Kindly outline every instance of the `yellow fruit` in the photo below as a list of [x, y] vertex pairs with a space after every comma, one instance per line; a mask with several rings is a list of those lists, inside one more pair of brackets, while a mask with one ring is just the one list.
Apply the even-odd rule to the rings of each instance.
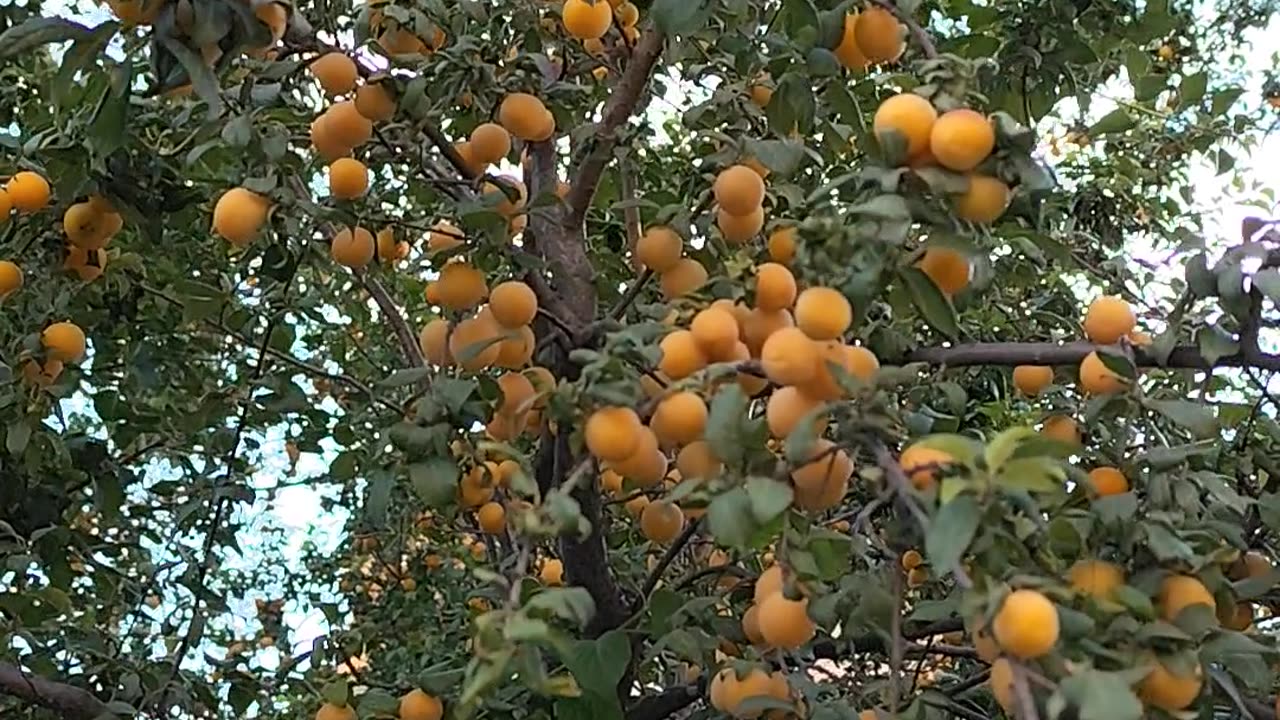
[[[16, 264], [11, 261], [5, 260], [0, 262], [0, 298], [6, 297], [22, 287], [24, 283], [24, 277], [21, 268]], [[70, 249], [74, 252], [76, 248]]]
[[1203, 682], [1201, 668], [1198, 663], [1190, 676], [1176, 674], [1158, 661], [1154, 661], [1152, 669], [1141, 681], [1138, 688], [1139, 695], [1145, 704], [1173, 712], [1181, 710], [1192, 704], [1200, 694]]
[[464, 244], [464, 233], [453, 224], [445, 220], [441, 220], [432, 225], [432, 230], [428, 235], [428, 252], [433, 253], [444, 252]]
[[669, 300], [688, 295], [700, 289], [708, 281], [708, 274], [704, 266], [694, 258], [682, 258], [667, 270], [661, 274], [660, 283], [664, 298]]
[[911, 570], [907, 574], [907, 586], [910, 588], [916, 588], [921, 586], [928, 582], [930, 576], [927, 568], [923, 567], [918, 567]]
[[[555, 120], [541, 100], [535, 96], [525, 93], [511, 93], [504, 98], [498, 110], [498, 122], [515, 137], [528, 141], [541, 141], [549, 139], [555, 130]], [[583, 4], [581, 0], [575, 0]]]
[[660, 348], [662, 355], [658, 368], [661, 373], [672, 380], [680, 380], [706, 367], [708, 361], [693, 333], [687, 330], [676, 330], [663, 337], [660, 343]]
[[565, 0], [562, 10], [562, 21], [568, 34], [572, 37], [582, 40], [602, 37], [608, 30], [612, 23], [613, 15], [612, 9], [608, 2], [601, 0], [594, 2], [590, 0]]
[[331, 254], [335, 262], [348, 268], [358, 268], [366, 266], [373, 258], [375, 250], [375, 244], [372, 234], [366, 229], [358, 227], [353, 230], [348, 227], [343, 227], [334, 237], [331, 244]]
[[1149, 347], [1153, 342], [1153, 338], [1149, 333], [1135, 329], [1126, 335], [1130, 344], [1136, 347]]
[[650, 502], [649, 498], [644, 495], [638, 495], [627, 502], [623, 505], [628, 514], [635, 518], [639, 518], [645, 508]]
[[[63, 267], [75, 273], [82, 282], [91, 282], [102, 275], [107, 264], [108, 257], [104, 249], [89, 250], [69, 245]], [[8, 292], [3, 289], [7, 286], [3, 265], [0, 263], [0, 298]], [[21, 275], [17, 279], [20, 287], [22, 280]]]
[[740, 161], [742, 165], [746, 166], [754, 172], [763, 180], [767, 179], [771, 172], [771, 170], [756, 158], [753, 156], [747, 156]]
[[642, 425], [634, 410], [624, 407], [614, 406], [599, 409], [592, 413], [585, 425], [584, 436], [588, 450], [597, 458], [609, 462], [623, 461], [636, 450], [641, 438]]
[[369, 141], [372, 136], [372, 123], [360, 113], [352, 101], [344, 101], [333, 104], [325, 113], [322, 128], [327, 135], [327, 140], [333, 144], [349, 149], [358, 147]]
[[751, 102], [761, 109], [765, 108], [770, 102], [774, 93], [774, 89], [762, 83], [756, 83], [751, 85], [748, 92]]
[[529, 363], [536, 345], [536, 339], [533, 331], [528, 325], [512, 331], [507, 329], [503, 334], [507, 336], [498, 343], [498, 355], [493, 365], [502, 368], [513, 369], [523, 367]]
[[19, 213], [34, 213], [48, 205], [51, 193], [49, 184], [45, 178], [36, 172], [28, 171], [19, 171], [10, 178], [5, 187], [9, 202]]
[[728, 360], [732, 355], [740, 334], [738, 323], [732, 312], [719, 307], [711, 307], [701, 311], [695, 316], [690, 325], [690, 330], [699, 348], [707, 358], [716, 361]]
[[[483, 310], [474, 316], [459, 322], [449, 338], [449, 353], [462, 368], [471, 372], [477, 372], [494, 364], [497, 360], [501, 344], [495, 340], [501, 336], [502, 329], [487, 310]], [[515, 426], [514, 430], [518, 432], [521, 426]]]
[[852, 321], [852, 309], [847, 299], [837, 290], [824, 287], [811, 287], [800, 293], [795, 304], [795, 318], [798, 328], [814, 340], [832, 340], [837, 338], [847, 330]]
[[545, 585], [552, 587], [563, 585], [563, 565], [561, 560], [552, 558], [546, 561], [543, 565], [540, 571], [539, 576], [540, 581]]
[[844, 346], [843, 350], [845, 355], [845, 367], [853, 376], [866, 383], [873, 382], [880, 367], [880, 362], [874, 353], [866, 347], [858, 346]]
[[915, 488], [922, 491], [932, 487], [937, 481], [940, 471], [944, 470], [950, 463], [954, 462], [954, 457], [947, 452], [917, 444], [906, 448], [902, 453], [899, 459], [900, 466]]
[[451, 310], [462, 310], [477, 307], [488, 292], [483, 273], [466, 262], [452, 262], [445, 265], [441, 270], [437, 281], [440, 304]]
[[500, 534], [505, 530], [506, 518], [505, 510], [502, 505], [496, 502], [491, 501], [481, 506], [477, 513], [479, 527], [483, 532], [491, 534]]
[[931, 130], [929, 148], [937, 163], [949, 169], [960, 172], [966, 172], [974, 168], [989, 156], [994, 148], [995, 136], [991, 122], [983, 115], [970, 109], [962, 108], [948, 111], [939, 116]]
[[1159, 59], [1165, 62], [1170, 62], [1175, 58], [1176, 52], [1173, 47], [1167, 44], [1162, 44], [1157, 51], [1157, 55]]
[[992, 623], [993, 636], [1006, 653], [1023, 660], [1038, 658], [1050, 652], [1056, 643], [1059, 635], [1059, 618], [1053, 602], [1036, 590], [1022, 589], [1010, 593], [1005, 599]]
[[814, 624], [807, 614], [808, 599], [790, 600], [782, 593], [775, 593], [764, 600], [759, 606], [759, 628], [764, 640], [771, 646], [787, 650], [797, 649], [813, 638], [816, 629]]
[[637, 444], [632, 453], [625, 458], [609, 462], [612, 468], [640, 487], [650, 487], [663, 481], [667, 474], [668, 462], [665, 456], [659, 448], [659, 443], [656, 435], [649, 427], [640, 426], [637, 436]]
[[399, 720], [441, 720], [443, 713], [442, 703], [439, 699], [416, 688], [401, 698], [398, 713]]
[[891, 12], [877, 6], [870, 6], [860, 13], [854, 28], [854, 35], [858, 47], [869, 61], [873, 63], [892, 62], [900, 56], [905, 48], [902, 26]]
[[476, 160], [485, 164], [496, 163], [509, 154], [511, 149], [511, 137], [507, 130], [500, 124], [489, 122], [478, 125], [472, 132], [469, 139], [471, 150]]
[[601, 489], [615, 496], [620, 494], [623, 489], [624, 478], [621, 474], [610, 468], [606, 468], [601, 471], [600, 478]]
[[1091, 352], [1082, 360], [1079, 370], [1079, 387], [1083, 393], [1093, 395], [1120, 393], [1129, 387], [1129, 381], [1108, 368], [1096, 352]]
[[521, 281], [508, 281], [495, 286], [490, 294], [489, 305], [495, 319], [505, 328], [518, 328], [530, 324], [536, 314], [538, 305], [535, 293], [527, 284]]
[[953, 198], [955, 210], [958, 217], [971, 223], [990, 224], [999, 218], [1008, 206], [1010, 199], [1010, 189], [1002, 180], [989, 176], [975, 173], [968, 176], [968, 183], [965, 191]]
[[643, 510], [640, 517], [640, 526], [642, 534], [650, 541], [661, 544], [669, 543], [679, 535], [684, 525], [684, 514], [677, 505], [661, 500], [650, 502]]
[[349, 57], [339, 52], [329, 52], [316, 59], [310, 66], [310, 71], [328, 95], [343, 95], [353, 91], [359, 76], [355, 62]]
[[237, 187], [229, 190], [220, 197], [214, 208], [212, 222], [213, 231], [238, 247], [244, 247], [252, 241], [261, 227], [265, 224], [270, 207], [269, 201], [264, 197], [244, 188]]
[[1093, 301], [1088, 308], [1083, 323], [1084, 331], [1091, 341], [1104, 345], [1114, 344], [1133, 330], [1136, 324], [1136, 318], [1132, 309], [1128, 302], [1116, 296], [1102, 296]]
[[1159, 593], [1158, 603], [1162, 618], [1172, 622], [1185, 609], [1193, 605], [1207, 605], [1216, 615], [1216, 605], [1214, 597], [1197, 577], [1186, 575], [1171, 575], [1162, 582]]
[[1109, 599], [1117, 588], [1124, 584], [1125, 580], [1123, 569], [1115, 564], [1100, 560], [1085, 559], [1077, 562], [1069, 569], [1068, 580], [1074, 590], [1101, 599]]
[[765, 190], [764, 182], [755, 172], [745, 165], [734, 165], [720, 172], [713, 185], [713, 192], [716, 202], [723, 211], [731, 215], [742, 216], [750, 215], [760, 208], [764, 200]]
[[744, 634], [753, 646], [762, 647], [768, 647], [761, 632], [759, 624], [759, 606], [754, 604], [747, 609], [742, 618], [742, 627]]
[[709, 689], [710, 701], [715, 708], [740, 720], [752, 720], [761, 716], [765, 711], [761, 709], [739, 709], [746, 699], [757, 697], [767, 697], [784, 701], [790, 698], [790, 688], [785, 677], [779, 673], [769, 674], [760, 669], [752, 669], [739, 679], [732, 668], [722, 669], [713, 679]]
[[372, 122], [385, 122], [394, 116], [396, 108], [396, 100], [387, 88], [387, 84], [381, 83], [370, 83], [357, 88], [354, 99], [354, 106], [361, 115]]
[[744, 343], [751, 357], [758, 357], [762, 351], [764, 343], [776, 332], [784, 328], [793, 327], [794, 323], [790, 312], [785, 309], [773, 311], [767, 311], [757, 308], [750, 312], [740, 324]]
[[[766, 408], [766, 421], [771, 435], [776, 438], [784, 439], [790, 435], [805, 416], [820, 405], [820, 401], [807, 395], [799, 388], [792, 386], [784, 386], [774, 390], [770, 396]], [[824, 413], [815, 419], [816, 434], [820, 434], [827, 424], [827, 418]]]
[[69, 242], [74, 246], [86, 249], [98, 249], [104, 246], [108, 239], [104, 216], [90, 202], [83, 202], [70, 205], [65, 212], [62, 221], [63, 230]]
[[358, 198], [364, 195], [368, 188], [369, 178], [367, 169], [363, 163], [356, 159], [343, 157], [336, 160], [329, 166], [329, 178], [330, 194], [337, 199], [349, 200]]
[[845, 14], [843, 23], [841, 39], [833, 51], [837, 59], [844, 67], [857, 71], [863, 71], [869, 66], [870, 61], [860, 48], [857, 41], [857, 31], [858, 13]]
[[763, 228], [765, 219], [763, 207], [756, 207], [752, 212], [741, 216], [729, 214], [722, 208], [717, 211], [717, 226], [723, 239], [729, 244], [738, 245], [745, 243], [755, 237]]
[[[882, 146], [890, 142], [887, 134], [895, 131], [906, 144], [906, 153], [908, 157], [918, 155], [928, 149], [932, 128], [938, 117], [936, 111], [930, 102], [919, 95], [904, 93], [887, 99], [879, 105], [873, 119], [873, 131]], [[859, 17], [858, 25], [862, 25], [867, 12]]]
[[331, 128], [329, 122], [330, 116], [327, 111], [314, 119], [310, 126], [310, 136], [312, 144], [317, 153], [325, 160], [330, 162], [334, 160], [351, 154], [352, 148], [340, 140]]
[[662, 447], [674, 447], [684, 445], [701, 439], [705, 430], [708, 414], [708, 409], [703, 399], [693, 392], [683, 391], [671, 394], [660, 401], [654, 411], [650, 425]]
[[1128, 491], [1129, 485], [1127, 479], [1121, 471], [1113, 467], [1099, 467], [1089, 471], [1089, 480], [1091, 488], [1098, 496], [1106, 496], [1124, 493]]
[[794, 260], [797, 243], [797, 230], [794, 225], [778, 227], [769, 234], [767, 242], [767, 251], [771, 261], [786, 266]]
[[777, 385], [802, 385], [814, 378], [819, 346], [798, 328], [781, 328], [770, 335], [763, 345], [761, 351], [761, 363], [767, 377]]
[[49, 356], [54, 359], [66, 363], [75, 363], [84, 357], [86, 346], [86, 338], [82, 329], [74, 323], [67, 321], [52, 324], [45, 328], [41, 336], [41, 341]]
[[1053, 369], [1048, 366], [1022, 365], [1014, 368], [1012, 378], [1016, 389], [1023, 394], [1034, 397], [1038, 395], [1053, 382]]
[[491, 500], [494, 493], [494, 486], [484, 474], [481, 467], [475, 466], [460, 480], [458, 496], [460, 504], [465, 508], [479, 508]]
[[992, 694], [1006, 713], [1014, 713], [1016, 708], [1013, 669], [1011, 662], [1004, 658], [998, 658], [992, 663], [990, 671], [989, 682]]
[[723, 464], [706, 441], [697, 440], [684, 446], [676, 456], [676, 466], [682, 477], [687, 480], [708, 479], [715, 477], [722, 471]]
[[1059, 415], [1046, 418], [1040, 432], [1047, 438], [1070, 445], [1077, 446], [1081, 445], [1081, 436], [1077, 425], [1073, 419]]
[[911, 549], [904, 552], [900, 559], [901, 568], [906, 571], [911, 571], [922, 565], [924, 561], [922, 556], [917, 550]]
[[395, 55], [418, 54], [428, 54], [431, 50], [421, 39], [405, 28], [397, 27], [398, 28], [387, 29], [378, 36], [377, 42], [388, 54]]
[[811, 459], [791, 472], [791, 478], [798, 492], [805, 492], [821, 494], [821, 491], [845, 480], [853, 473], [854, 467], [852, 461], [844, 450], [836, 448], [830, 440], [820, 438], [812, 444]]
[[[756, 307], [767, 312], [791, 308], [795, 302], [797, 294], [796, 282], [793, 275], [789, 269], [783, 265], [775, 263], [763, 263], [756, 268]], [[748, 346], [752, 345], [748, 339]]]
[[782, 565], [773, 565], [761, 573], [756, 581], [754, 591], [753, 600], [757, 606], [772, 595], [782, 593], [785, 579]]
[[515, 372], [508, 372], [503, 374], [496, 380], [500, 393], [500, 403], [497, 411], [507, 414], [514, 414], [531, 408], [530, 402], [536, 392], [531, 381], [521, 373]]
[[943, 294], [953, 295], [961, 291], [968, 285], [971, 272], [971, 266], [967, 257], [958, 251], [945, 247], [929, 247], [917, 263], [917, 267], [928, 276]]
[[[324, 703], [319, 709], [315, 716], [315, 720], [356, 720], [356, 714], [353, 708], [346, 705], [335, 705], [328, 703]], [[264, 637], [263, 640], [269, 639]]]
[[620, 24], [625, 27], [633, 27], [639, 22], [639, 10], [633, 3], [625, 1], [617, 4], [613, 9], [615, 16]]
[[4, 187], [0, 187], [0, 226], [8, 221], [10, 213], [13, 209], [13, 203], [7, 191]]
[[443, 319], [436, 319], [426, 324], [420, 332], [419, 341], [423, 355], [429, 363], [439, 367], [449, 367], [452, 363], [452, 358], [449, 353], [448, 340], [450, 325], [448, 321]]

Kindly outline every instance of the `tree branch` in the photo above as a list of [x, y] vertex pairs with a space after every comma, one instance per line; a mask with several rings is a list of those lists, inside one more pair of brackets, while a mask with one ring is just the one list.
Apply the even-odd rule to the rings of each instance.
[[[951, 346], [918, 348], [897, 359], [886, 360], [886, 364], [901, 364], [920, 362], [955, 367], [981, 365], [1004, 366], [1027, 365], [1066, 365], [1077, 364], [1087, 355], [1101, 347], [1088, 342], [1056, 343], [976, 343]], [[1137, 367], [1158, 367], [1200, 369], [1209, 369], [1213, 367], [1255, 367], [1270, 370], [1280, 370], [1280, 356], [1244, 349], [1240, 353], [1223, 357], [1211, 364], [1202, 354], [1196, 346], [1176, 346], [1163, 366], [1147, 349], [1133, 347], [1134, 362]]]
[[0, 662], [0, 692], [43, 707], [53, 712], [66, 720], [93, 720], [102, 716], [111, 717], [106, 704], [85, 689], [68, 684], [30, 675], [18, 666], [7, 662]]
[[382, 312], [397, 338], [401, 352], [409, 367], [424, 367], [424, 361], [415, 333], [409, 328], [406, 318], [378, 280], [369, 276], [368, 272], [353, 269], [352, 274], [373, 299]]
[[659, 694], [645, 697], [637, 701], [626, 713], [626, 720], [663, 720], [697, 701], [702, 695], [706, 677], [699, 679], [699, 683], [671, 688]]
[[632, 115], [648, 83], [649, 78], [663, 47], [664, 39], [661, 31], [652, 25], [644, 31], [633, 49], [627, 66], [605, 105], [590, 151], [580, 162], [572, 179], [571, 188], [566, 198], [569, 213], [565, 223], [567, 227], [580, 228], [604, 170], [612, 157], [618, 131]]
[[648, 599], [649, 594], [655, 589], [665, 571], [684, 548], [697, 531], [702, 519], [698, 518], [687, 524], [683, 531], [672, 543], [647, 577], [641, 589], [633, 610], [633, 614], [640, 611]]

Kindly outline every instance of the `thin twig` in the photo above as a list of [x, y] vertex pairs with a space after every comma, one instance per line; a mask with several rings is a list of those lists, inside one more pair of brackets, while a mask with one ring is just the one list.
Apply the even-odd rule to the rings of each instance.
[[635, 280], [620, 299], [613, 309], [609, 313], [609, 317], [615, 320], [621, 319], [626, 311], [639, 295], [654, 273], [651, 269], [646, 268]]
[[639, 612], [647, 601], [650, 594], [656, 587], [667, 569], [699, 529], [701, 518], [697, 518], [687, 524], [683, 531], [673, 542], [650, 572], [641, 588], [633, 613]]
[[903, 640], [901, 632], [901, 627], [904, 597], [904, 584], [903, 575], [900, 568], [895, 564], [891, 569], [891, 589], [894, 599], [894, 605], [890, 620], [890, 668], [888, 705], [896, 716], [899, 703], [900, 691], [901, 667], [903, 656]]

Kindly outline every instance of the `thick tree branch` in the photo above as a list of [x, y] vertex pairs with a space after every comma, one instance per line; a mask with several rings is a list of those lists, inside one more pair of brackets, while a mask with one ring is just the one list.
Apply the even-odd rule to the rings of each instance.
[[[1006, 366], [1027, 365], [1066, 365], [1077, 364], [1089, 353], [1097, 350], [1099, 346], [1087, 342], [1057, 343], [982, 343], [962, 344], [949, 347], [924, 347], [907, 353], [904, 357], [885, 361], [889, 364], [920, 362], [955, 367], [981, 365]], [[1147, 349], [1133, 348], [1134, 363], [1139, 367], [1158, 367], [1204, 369], [1215, 367], [1255, 367], [1270, 370], [1280, 370], [1280, 355], [1267, 354], [1245, 348], [1239, 353], [1217, 359], [1215, 363], [1210, 363], [1195, 346], [1176, 346], [1163, 366]]]
[[642, 35], [632, 50], [628, 65], [605, 105], [591, 148], [573, 173], [571, 188], [566, 200], [569, 211], [566, 227], [580, 228], [604, 170], [612, 157], [619, 129], [630, 119], [648, 84], [650, 76], [663, 47], [664, 39], [660, 30], [651, 25]]
[[[588, 326], [595, 318], [597, 298], [594, 271], [586, 251], [584, 233], [581, 224], [571, 227], [564, 221], [563, 206], [535, 208], [529, 215], [526, 243], [545, 262], [550, 273], [550, 287], [541, 291], [534, 285], [541, 304], [574, 329], [569, 335], [570, 341], [576, 343], [578, 331]], [[538, 197], [550, 191], [556, 184], [555, 151], [552, 142], [539, 142], [528, 145], [529, 160], [526, 177], [530, 197]]]
[[86, 690], [69, 684], [50, 680], [29, 674], [18, 666], [7, 662], [0, 662], [0, 692], [46, 708], [66, 720], [92, 720], [96, 718], [112, 716], [103, 702]]

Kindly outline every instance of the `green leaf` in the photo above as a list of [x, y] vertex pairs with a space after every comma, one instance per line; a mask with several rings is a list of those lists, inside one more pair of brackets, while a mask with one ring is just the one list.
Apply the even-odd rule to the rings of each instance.
[[194, 91], [206, 103], [208, 119], [213, 120], [221, 115], [223, 108], [218, 80], [211, 69], [203, 61], [199, 55], [184, 45], [175, 37], [164, 35], [157, 38], [161, 45], [174, 56], [185, 71]]
[[1147, 547], [1156, 558], [1162, 561], [1176, 560], [1191, 561], [1195, 556], [1195, 551], [1184, 541], [1163, 525], [1155, 522], [1148, 522], [1143, 525], [1147, 540]]
[[746, 547], [756, 529], [752, 500], [744, 488], [738, 487], [714, 497], [708, 507], [707, 514], [708, 528], [712, 535], [720, 544], [730, 547]]
[[387, 515], [395, 485], [395, 477], [391, 472], [384, 469], [378, 469], [368, 473], [366, 480], [366, 497], [364, 505], [364, 517], [369, 524], [376, 528], [386, 527]]
[[1089, 129], [1089, 135], [1100, 135], [1110, 133], [1126, 131], [1134, 127], [1136, 123], [1123, 108], [1117, 108], [1102, 118]]
[[1265, 268], [1254, 274], [1252, 279], [1253, 285], [1259, 289], [1265, 296], [1274, 302], [1280, 304], [1280, 269], [1274, 268]]
[[69, 92], [76, 74], [89, 65], [101, 54], [120, 27], [119, 22], [109, 21], [96, 26], [86, 35], [77, 39], [64, 55], [51, 87], [53, 98], [61, 107], [69, 98]]
[[950, 339], [957, 339], [960, 333], [954, 308], [951, 303], [927, 275], [917, 267], [901, 268], [899, 274], [905, 284], [911, 299], [929, 325]]
[[1024, 490], [1033, 493], [1052, 493], [1065, 491], [1066, 472], [1056, 459], [1046, 457], [1013, 459], [1002, 466], [1001, 471], [995, 476], [995, 484], [1005, 488]]
[[18, 419], [9, 424], [6, 431], [6, 449], [12, 456], [20, 456], [26, 449], [32, 434], [31, 426], [23, 419]]
[[93, 31], [85, 25], [57, 17], [34, 17], [10, 28], [0, 35], [0, 59], [21, 55], [40, 45], [71, 40], [78, 40], [89, 35]]
[[1094, 670], [1085, 670], [1069, 676], [1060, 683], [1058, 692], [1072, 707], [1076, 708], [1078, 720], [1139, 720], [1143, 714], [1143, 705], [1132, 689], [1132, 680], [1119, 673], [1111, 673]]
[[1198, 105], [1206, 92], [1208, 79], [1207, 74], [1202, 71], [1183, 78], [1179, 86], [1178, 97], [1179, 103], [1184, 106]]
[[1184, 271], [1185, 277], [1188, 287], [1195, 296], [1202, 298], [1213, 297], [1217, 292], [1217, 279], [1215, 273], [1208, 267], [1206, 255], [1202, 252], [1192, 257], [1187, 261]]
[[1221, 358], [1236, 354], [1239, 350], [1239, 344], [1227, 333], [1215, 325], [1208, 325], [1198, 329], [1196, 333], [1196, 341], [1201, 354], [1210, 364], [1215, 364]]
[[328, 703], [333, 705], [342, 706], [347, 705], [349, 697], [349, 689], [346, 680], [342, 679], [335, 679], [324, 686], [321, 692], [323, 699]]
[[757, 523], [762, 524], [768, 523], [789, 507], [793, 498], [793, 491], [790, 485], [770, 478], [757, 476], [748, 478], [745, 484], [747, 494], [750, 500], [751, 511]]
[[982, 515], [981, 508], [973, 494], [960, 494], [940, 508], [926, 535], [926, 550], [929, 560], [935, 568], [943, 572], [950, 572], [956, 565], [974, 538]]
[[849, 208], [849, 212], [864, 215], [871, 218], [889, 220], [909, 220], [911, 216], [910, 209], [902, 195], [892, 194], [884, 194]]
[[541, 610], [581, 627], [585, 626], [595, 614], [595, 604], [588, 591], [580, 586], [570, 588], [549, 588], [542, 590], [529, 599], [525, 606], [530, 611]]
[[659, 30], [667, 36], [687, 34], [699, 29], [705, 23], [704, 10], [705, 0], [655, 0], [650, 10], [650, 14]]
[[399, 699], [387, 691], [379, 688], [371, 688], [359, 697], [358, 705], [361, 716], [366, 717], [372, 716], [391, 717], [397, 717], [399, 709]]
[[410, 481], [417, 495], [430, 507], [444, 507], [453, 502], [456, 496], [460, 472], [456, 462], [451, 459], [438, 457], [411, 464], [408, 469]]
[[427, 378], [431, 374], [431, 369], [426, 367], [419, 367], [417, 368], [409, 368], [399, 369], [395, 371], [390, 375], [377, 383], [377, 387], [389, 388], [415, 384]]
[[745, 433], [743, 422], [748, 416], [747, 409], [749, 401], [744, 392], [738, 384], [732, 383], [721, 388], [714, 396], [709, 409], [706, 433], [706, 439], [717, 457], [731, 465], [740, 463], [745, 453]]
[[1191, 431], [1197, 438], [1202, 439], [1219, 436], [1220, 430], [1219, 422], [1209, 406], [1182, 400], [1165, 400], [1143, 399], [1143, 405], [1147, 408], [1158, 412], [1177, 424]]
[[998, 472], [1005, 463], [1015, 456], [1021, 445], [1026, 441], [1040, 437], [1039, 433], [1031, 427], [1020, 426], [1007, 429], [1000, 433], [987, 444], [984, 453], [984, 459], [987, 469], [992, 472]]
[[630, 657], [630, 645], [624, 632], [617, 630], [612, 630], [594, 640], [580, 640], [572, 643], [562, 659], [583, 690], [597, 694], [611, 696], [616, 694], [617, 685], [625, 673]]
[[949, 454], [959, 463], [968, 465], [974, 463], [980, 453], [984, 452], [984, 446], [973, 438], [958, 434], [938, 433], [929, 435], [917, 441], [911, 445], [941, 450]]
[[799, 142], [784, 140], [747, 140], [745, 144], [745, 150], [772, 171], [783, 176], [793, 174], [804, 157], [804, 146]]

